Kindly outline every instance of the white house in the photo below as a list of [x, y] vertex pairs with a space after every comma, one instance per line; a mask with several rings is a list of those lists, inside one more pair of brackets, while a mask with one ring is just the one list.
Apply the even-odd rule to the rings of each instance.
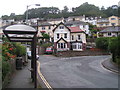
[[61, 22], [62, 23], [60, 23], [53, 29], [54, 37], [54, 49], [56, 49], [58, 51], [75, 50], [73, 51], [83, 51], [85, 49], [86, 41], [86, 35], [84, 31], [82, 30], [77, 26], [71, 27], [69, 25], [69, 27], [65, 25], [65, 24]]

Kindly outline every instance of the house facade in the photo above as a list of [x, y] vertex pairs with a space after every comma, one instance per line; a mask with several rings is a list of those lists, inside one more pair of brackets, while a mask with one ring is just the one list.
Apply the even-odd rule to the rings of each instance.
[[118, 37], [116, 36], [120, 35], [120, 26], [112, 26], [110, 27], [109, 27], [103, 30], [98, 33], [98, 37]]
[[120, 26], [120, 17], [115, 16], [111, 16], [110, 18], [109, 16], [109, 26]]
[[68, 23], [70, 21], [85, 21], [85, 15], [81, 16], [71, 16], [67, 18]]
[[74, 27], [72, 26], [77, 27], [78, 27], [82, 29], [86, 34], [89, 34], [89, 25], [87, 23], [80, 21], [77, 20], [73, 21], [72, 20], [64, 22], [64, 19], [62, 18], [58, 18], [60, 19], [51, 19], [44, 21], [46, 20], [38, 20], [38, 32], [37, 36], [40, 37], [42, 37], [42, 33], [41, 35], [42, 32], [46, 33], [50, 36], [50, 40], [53, 39], [54, 35], [53, 30], [57, 25], [58, 24], [61, 22], [62, 22], [68, 27]]
[[97, 27], [103, 27], [116, 26], [120, 26], [120, 17], [115, 16], [111, 16], [107, 18], [102, 18], [97, 20]]
[[56, 49], [58, 51], [64, 51], [68, 50], [79, 51], [83, 51], [85, 49], [86, 41], [86, 35], [84, 31], [80, 29], [81, 28], [76, 26], [72, 27], [69, 27], [65, 25], [65, 24], [61, 22], [61, 23], [56, 26], [53, 30], [54, 36], [54, 49]]
[[95, 26], [100, 27], [108, 27], [109, 25], [109, 19], [107, 18], [102, 18], [97, 20], [97, 25]]

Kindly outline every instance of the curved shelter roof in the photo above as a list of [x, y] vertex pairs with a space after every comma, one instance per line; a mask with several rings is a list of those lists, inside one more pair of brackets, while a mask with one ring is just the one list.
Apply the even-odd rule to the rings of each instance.
[[14, 24], [16, 25], [11, 25], [5, 28], [3, 31], [10, 41], [19, 42], [32, 42], [32, 40], [35, 34], [36, 35], [37, 34], [37, 30], [34, 28], [28, 25], [18, 24]]

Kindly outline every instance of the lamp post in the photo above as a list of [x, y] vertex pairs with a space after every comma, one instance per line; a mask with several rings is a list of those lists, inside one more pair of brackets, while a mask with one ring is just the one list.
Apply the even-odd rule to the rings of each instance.
[[32, 5], [27, 5], [26, 16], [26, 23], [28, 23], [28, 8], [33, 5], [38, 6], [40, 6], [40, 4], [30, 4]]

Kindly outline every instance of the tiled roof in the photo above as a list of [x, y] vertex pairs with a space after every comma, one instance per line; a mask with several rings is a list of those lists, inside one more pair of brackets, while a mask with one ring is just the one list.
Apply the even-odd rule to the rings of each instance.
[[53, 25], [47, 22], [42, 22], [44, 23], [39, 23], [40, 26], [50, 26]]
[[120, 32], [120, 27], [118, 26], [114, 27], [114, 26], [110, 27], [109, 27], [101, 31], [100, 32], [100, 33], [111, 32]]
[[99, 31], [106, 29], [108, 27], [95, 27], [92, 29], [99, 30], [101, 30]]
[[78, 25], [83, 24], [81, 25], [86, 25], [86, 23], [81, 21], [75, 20], [77, 21], [73, 21], [65, 22], [65, 25]]
[[80, 27], [68, 27], [71, 31], [72, 32], [85, 32], [79, 28]]

